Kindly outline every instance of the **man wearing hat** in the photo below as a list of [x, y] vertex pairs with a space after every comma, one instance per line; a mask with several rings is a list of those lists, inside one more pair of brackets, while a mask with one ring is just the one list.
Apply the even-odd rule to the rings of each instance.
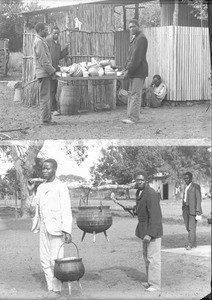
[[148, 178], [147, 173], [143, 170], [141, 170], [134, 175], [136, 183], [134, 187], [137, 189], [136, 194], [136, 204], [133, 209], [134, 213], [138, 218], [138, 222], [135, 233], [136, 236], [141, 239], [142, 243], [143, 253], [143, 257], [145, 262], [147, 279], [146, 281], [141, 282], [148, 292], [155, 292], [161, 290], [161, 238], [163, 234], [162, 215], [160, 205], [160, 200], [159, 193], [149, 186], [147, 179]]
[[129, 78], [129, 93], [127, 109], [127, 119], [121, 121], [124, 123], [129, 124], [136, 123], [140, 121], [140, 112], [142, 96], [142, 92], [145, 80], [148, 75], [148, 64], [146, 59], [146, 55], [148, 46], [148, 42], [146, 37], [139, 29], [139, 23], [137, 19], [133, 19], [129, 21], [129, 29], [132, 36], [129, 49], [127, 59], [124, 68], [123, 72], [124, 78]]

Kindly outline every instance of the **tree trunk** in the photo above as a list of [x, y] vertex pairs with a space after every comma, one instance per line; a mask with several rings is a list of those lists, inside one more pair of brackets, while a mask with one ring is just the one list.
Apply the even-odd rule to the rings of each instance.
[[11, 155], [14, 161], [15, 161], [14, 166], [16, 172], [17, 178], [20, 182], [21, 196], [21, 209], [22, 217], [24, 218], [29, 216], [29, 209], [27, 205], [27, 199], [29, 195], [28, 189], [27, 186], [27, 180], [32, 176], [34, 169], [35, 164], [35, 160], [44, 143], [44, 141], [30, 141], [29, 146], [26, 152], [23, 154], [20, 148], [22, 147], [18, 146], [11, 146]]

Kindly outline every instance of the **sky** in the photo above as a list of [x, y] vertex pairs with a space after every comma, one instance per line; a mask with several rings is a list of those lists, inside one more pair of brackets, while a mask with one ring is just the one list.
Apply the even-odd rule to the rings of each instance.
[[[68, 5], [71, 5], [72, 0], [59, 0], [61, 1], [55, 0], [38, 0], [38, 3], [44, 7], [44, 8], [48, 6], [49, 7], [56, 7]], [[24, 0], [22, 1], [26, 3], [27, 4], [28, 4], [34, 1], [30, 0]], [[80, 0], [73, 0], [76, 2], [80, 2]], [[95, 0], [90, 0], [91, 2]]]
[[[69, 142], [70, 143], [70, 147], [73, 151], [73, 147], [77, 145], [84, 145], [88, 146], [88, 156], [82, 164], [78, 166], [74, 159], [66, 155], [66, 151], [64, 149], [66, 141], [62, 140], [46, 140], [38, 156], [46, 158], [52, 158], [56, 160], [58, 164], [58, 168], [57, 173], [58, 176], [63, 175], [67, 175], [71, 174], [80, 176], [86, 178], [88, 181], [90, 177], [90, 167], [98, 162], [98, 158], [101, 157], [101, 147], [107, 147], [110, 143], [109, 141], [93, 140], [77, 141], [73, 140]], [[8, 162], [3, 157], [0, 161], [0, 175], [5, 174], [8, 169], [12, 168], [13, 163]], [[21, 146], [27, 149], [28, 141], [15, 141], [11, 143]]]

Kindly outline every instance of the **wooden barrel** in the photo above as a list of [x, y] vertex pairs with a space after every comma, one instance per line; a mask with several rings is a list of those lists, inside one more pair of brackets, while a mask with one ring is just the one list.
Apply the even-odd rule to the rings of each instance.
[[62, 89], [60, 99], [60, 111], [62, 115], [73, 115], [78, 114], [78, 111], [80, 107], [80, 103], [81, 91], [79, 86], [75, 86], [74, 85], [70, 86], [63, 86]]
[[112, 224], [112, 215], [110, 210], [110, 206], [105, 206], [99, 205], [101, 206], [84, 206], [78, 207], [79, 211], [76, 218], [77, 226], [83, 231], [89, 233], [94, 233], [92, 232], [98, 233], [106, 231]]

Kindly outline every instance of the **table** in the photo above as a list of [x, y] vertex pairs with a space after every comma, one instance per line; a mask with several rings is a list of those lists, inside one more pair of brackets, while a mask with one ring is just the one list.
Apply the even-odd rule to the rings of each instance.
[[[81, 107], [81, 109], [85, 108], [87, 104], [87, 109], [90, 111], [95, 111], [98, 105], [103, 107], [104, 105], [109, 107], [109, 109], [114, 110], [116, 107], [117, 84], [117, 80], [121, 80], [125, 78], [123, 76], [111, 75], [104, 75], [102, 76], [77, 77], [57, 77], [59, 83], [69, 85], [74, 82], [78, 82], [80, 81], [81, 83], [86, 82], [86, 91], [82, 97], [85, 97], [84, 102], [86, 102], [85, 107]], [[101, 86], [102, 84], [102, 87], [98, 88], [94, 86], [96, 82]], [[60, 99], [60, 92], [58, 96]]]

